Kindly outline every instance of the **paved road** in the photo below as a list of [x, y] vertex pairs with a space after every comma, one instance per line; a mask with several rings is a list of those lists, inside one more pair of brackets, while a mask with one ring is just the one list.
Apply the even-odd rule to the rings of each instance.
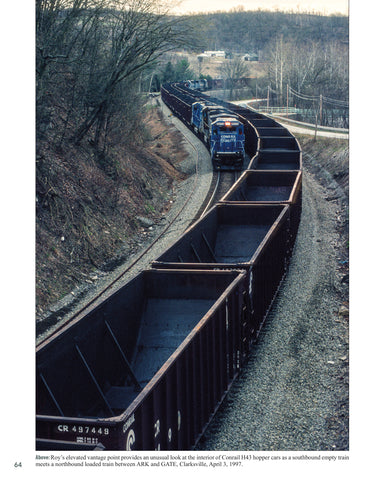
[[[276, 121], [289, 130], [293, 134], [297, 133], [309, 135], [315, 135], [315, 125], [310, 124], [306, 124], [302, 122], [291, 122], [287, 121], [283, 118], [272, 115], [272, 116]], [[346, 130], [342, 131], [342, 129], [330, 129], [322, 130], [321, 127], [317, 130], [317, 136], [336, 138], [349, 139], [349, 132]], [[256, 101], [254, 100], [240, 100], [242, 101], [231, 102], [243, 106], [249, 106], [247, 105]]]
[[[297, 133], [309, 135], [315, 135], [315, 130], [313, 128], [309, 128], [304, 126], [295, 125], [281, 120], [282, 119], [275, 118], [276, 121], [289, 130], [293, 134]], [[345, 133], [337, 131], [325, 131], [317, 130], [317, 136], [333, 138], [349, 139], [349, 133]]]

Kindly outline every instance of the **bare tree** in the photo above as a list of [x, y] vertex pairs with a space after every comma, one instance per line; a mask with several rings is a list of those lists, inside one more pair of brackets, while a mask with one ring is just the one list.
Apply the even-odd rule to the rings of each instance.
[[38, 134], [46, 129], [52, 118], [56, 105], [63, 106], [65, 117], [69, 117], [72, 108], [76, 108], [75, 94], [82, 90], [77, 87], [77, 80], [76, 73], [79, 69], [94, 36], [93, 32], [96, 27], [105, 5], [105, 0], [36, 0], [36, 115]]
[[122, 82], [135, 79], [139, 73], [153, 63], [165, 52], [187, 43], [190, 39], [188, 26], [184, 22], [182, 18], [175, 18], [167, 16], [168, 10], [162, 8], [162, 3], [156, 0], [115, 0], [109, 2], [110, 10], [105, 12], [100, 33], [103, 38], [107, 56], [96, 65], [95, 75], [99, 76], [100, 87], [96, 94], [85, 119], [79, 127], [74, 140], [78, 143], [94, 125], [95, 131], [94, 142], [98, 145], [102, 128], [106, 120], [110, 102], [114, 99], [117, 88]]
[[249, 72], [249, 68], [246, 61], [245, 61], [240, 57], [236, 57], [232, 59], [225, 61], [220, 68], [220, 73], [225, 79], [227, 85], [229, 89], [229, 98], [233, 100], [234, 89], [236, 88], [237, 82], [239, 79], [247, 76]]
[[348, 47], [347, 43], [333, 42], [324, 44], [319, 42], [308, 42], [301, 44], [283, 41], [281, 37], [272, 43], [268, 52], [268, 82], [273, 86], [272, 93], [279, 106], [288, 105], [289, 97], [287, 99], [287, 103], [283, 101], [283, 90], [287, 85], [287, 95], [291, 94], [295, 106], [299, 107], [307, 120], [322, 124], [347, 126], [349, 78], [348, 69]]
[[334, 43], [324, 45], [318, 42], [307, 42], [304, 44], [299, 44], [291, 42], [284, 42], [282, 36], [273, 42], [267, 52], [268, 66], [268, 78], [276, 91], [282, 96], [284, 87], [287, 83], [299, 92], [311, 95], [321, 93], [334, 96], [336, 95], [346, 96], [348, 88], [348, 64], [347, 45], [334, 44]]
[[[135, 101], [131, 84], [136, 82], [141, 72], [154, 63], [164, 52], [182, 46], [192, 44], [192, 36], [187, 22], [181, 17], [174, 17], [167, 15], [172, 4], [159, 0], [36, 0], [36, 76], [37, 98], [37, 122], [38, 134], [47, 131], [49, 136], [53, 130], [55, 140], [60, 141], [67, 133], [78, 144], [89, 132], [89, 139], [99, 149], [104, 148], [107, 127], [112, 124], [111, 117], [120, 105]], [[59, 127], [51, 129], [51, 125]]]
[[286, 68], [287, 62], [287, 50], [286, 45], [284, 49], [284, 44], [282, 35], [274, 41], [271, 45], [269, 49], [269, 56], [270, 60], [269, 65], [268, 75], [270, 83], [274, 85], [274, 89], [282, 98], [283, 91], [283, 87], [284, 65]]

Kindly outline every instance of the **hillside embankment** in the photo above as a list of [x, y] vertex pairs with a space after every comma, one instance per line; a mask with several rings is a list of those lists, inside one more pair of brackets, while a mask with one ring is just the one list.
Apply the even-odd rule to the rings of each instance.
[[297, 135], [303, 151], [304, 160], [304, 164], [308, 171], [313, 174], [317, 182], [324, 188], [326, 193], [325, 200], [338, 204], [337, 228], [340, 235], [340, 243], [339, 247], [343, 256], [342, 267], [348, 276], [349, 240], [349, 144], [348, 140], [324, 137], [319, 137], [315, 140], [313, 136], [301, 135]]
[[110, 271], [138, 250], [145, 239], [149, 228], [165, 216], [171, 205], [176, 186], [188, 176], [182, 171], [181, 162], [187, 154], [181, 134], [173, 127], [165, 126], [160, 108], [149, 108], [145, 121], [145, 130], [142, 143], [138, 145], [122, 144], [118, 138], [115, 146], [109, 153], [109, 167], [102, 168], [91, 146], [87, 143], [78, 147], [65, 144], [62, 149], [56, 150], [47, 145], [40, 145], [37, 161], [41, 166], [37, 180], [36, 219], [36, 307], [38, 317], [43, 316], [53, 304], [72, 292], [77, 285], [88, 287], [95, 282], [100, 274]]

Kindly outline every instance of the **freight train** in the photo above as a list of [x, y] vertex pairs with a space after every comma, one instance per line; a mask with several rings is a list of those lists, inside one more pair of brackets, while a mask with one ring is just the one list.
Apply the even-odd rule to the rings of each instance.
[[[296, 139], [274, 121], [247, 109], [224, 103], [226, 109], [235, 114], [245, 129], [245, 148], [251, 158], [248, 168], [224, 197], [152, 263], [151, 267], [75, 318], [63, 328], [41, 342], [36, 350], [36, 450], [190, 450], [196, 446], [246, 360], [252, 343], [257, 337], [287, 270], [300, 220], [302, 188], [301, 151]], [[191, 103], [185, 102], [184, 86], [170, 85], [163, 89], [162, 98], [180, 118], [185, 121], [184, 112], [191, 114]], [[193, 101], [221, 104], [198, 91]]]
[[192, 80], [188, 80], [184, 82], [185, 86], [189, 88], [202, 91], [220, 89], [228, 89], [232, 87], [237, 88], [251, 87], [255, 85], [256, 77], [242, 77], [237, 79], [233, 79], [213, 78], [207, 78], [209, 79], [204, 78]]
[[171, 85], [164, 85], [161, 91], [162, 97], [167, 104], [172, 108], [172, 100], [176, 97], [175, 111], [180, 113], [183, 119], [203, 141], [209, 149], [214, 170], [242, 170], [245, 158], [245, 139], [244, 126], [237, 116], [230, 110], [223, 105], [214, 102], [206, 101], [195, 101], [197, 94], [185, 86], [180, 90], [179, 86], [176, 90], [176, 95], [174, 95], [174, 87]]

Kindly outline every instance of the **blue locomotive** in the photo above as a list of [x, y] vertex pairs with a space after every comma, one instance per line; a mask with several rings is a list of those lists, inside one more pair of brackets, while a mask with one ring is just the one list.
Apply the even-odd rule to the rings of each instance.
[[209, 147], [214, 170], [229, 169], [242, 169], [245, 156], [245, 137], [243, 125], [233, 113], [222, 106], [213, 104], [208, 102], [193, 102], [192, 109], [191, 124], [196, 133], [200, 136]]
[[200, 79], [196, 80], [188, 80], [185, 82], [185, 86], [188, 88], [196, 90], [203, 91], [207, 90], [209, 87], [207, 79]]

